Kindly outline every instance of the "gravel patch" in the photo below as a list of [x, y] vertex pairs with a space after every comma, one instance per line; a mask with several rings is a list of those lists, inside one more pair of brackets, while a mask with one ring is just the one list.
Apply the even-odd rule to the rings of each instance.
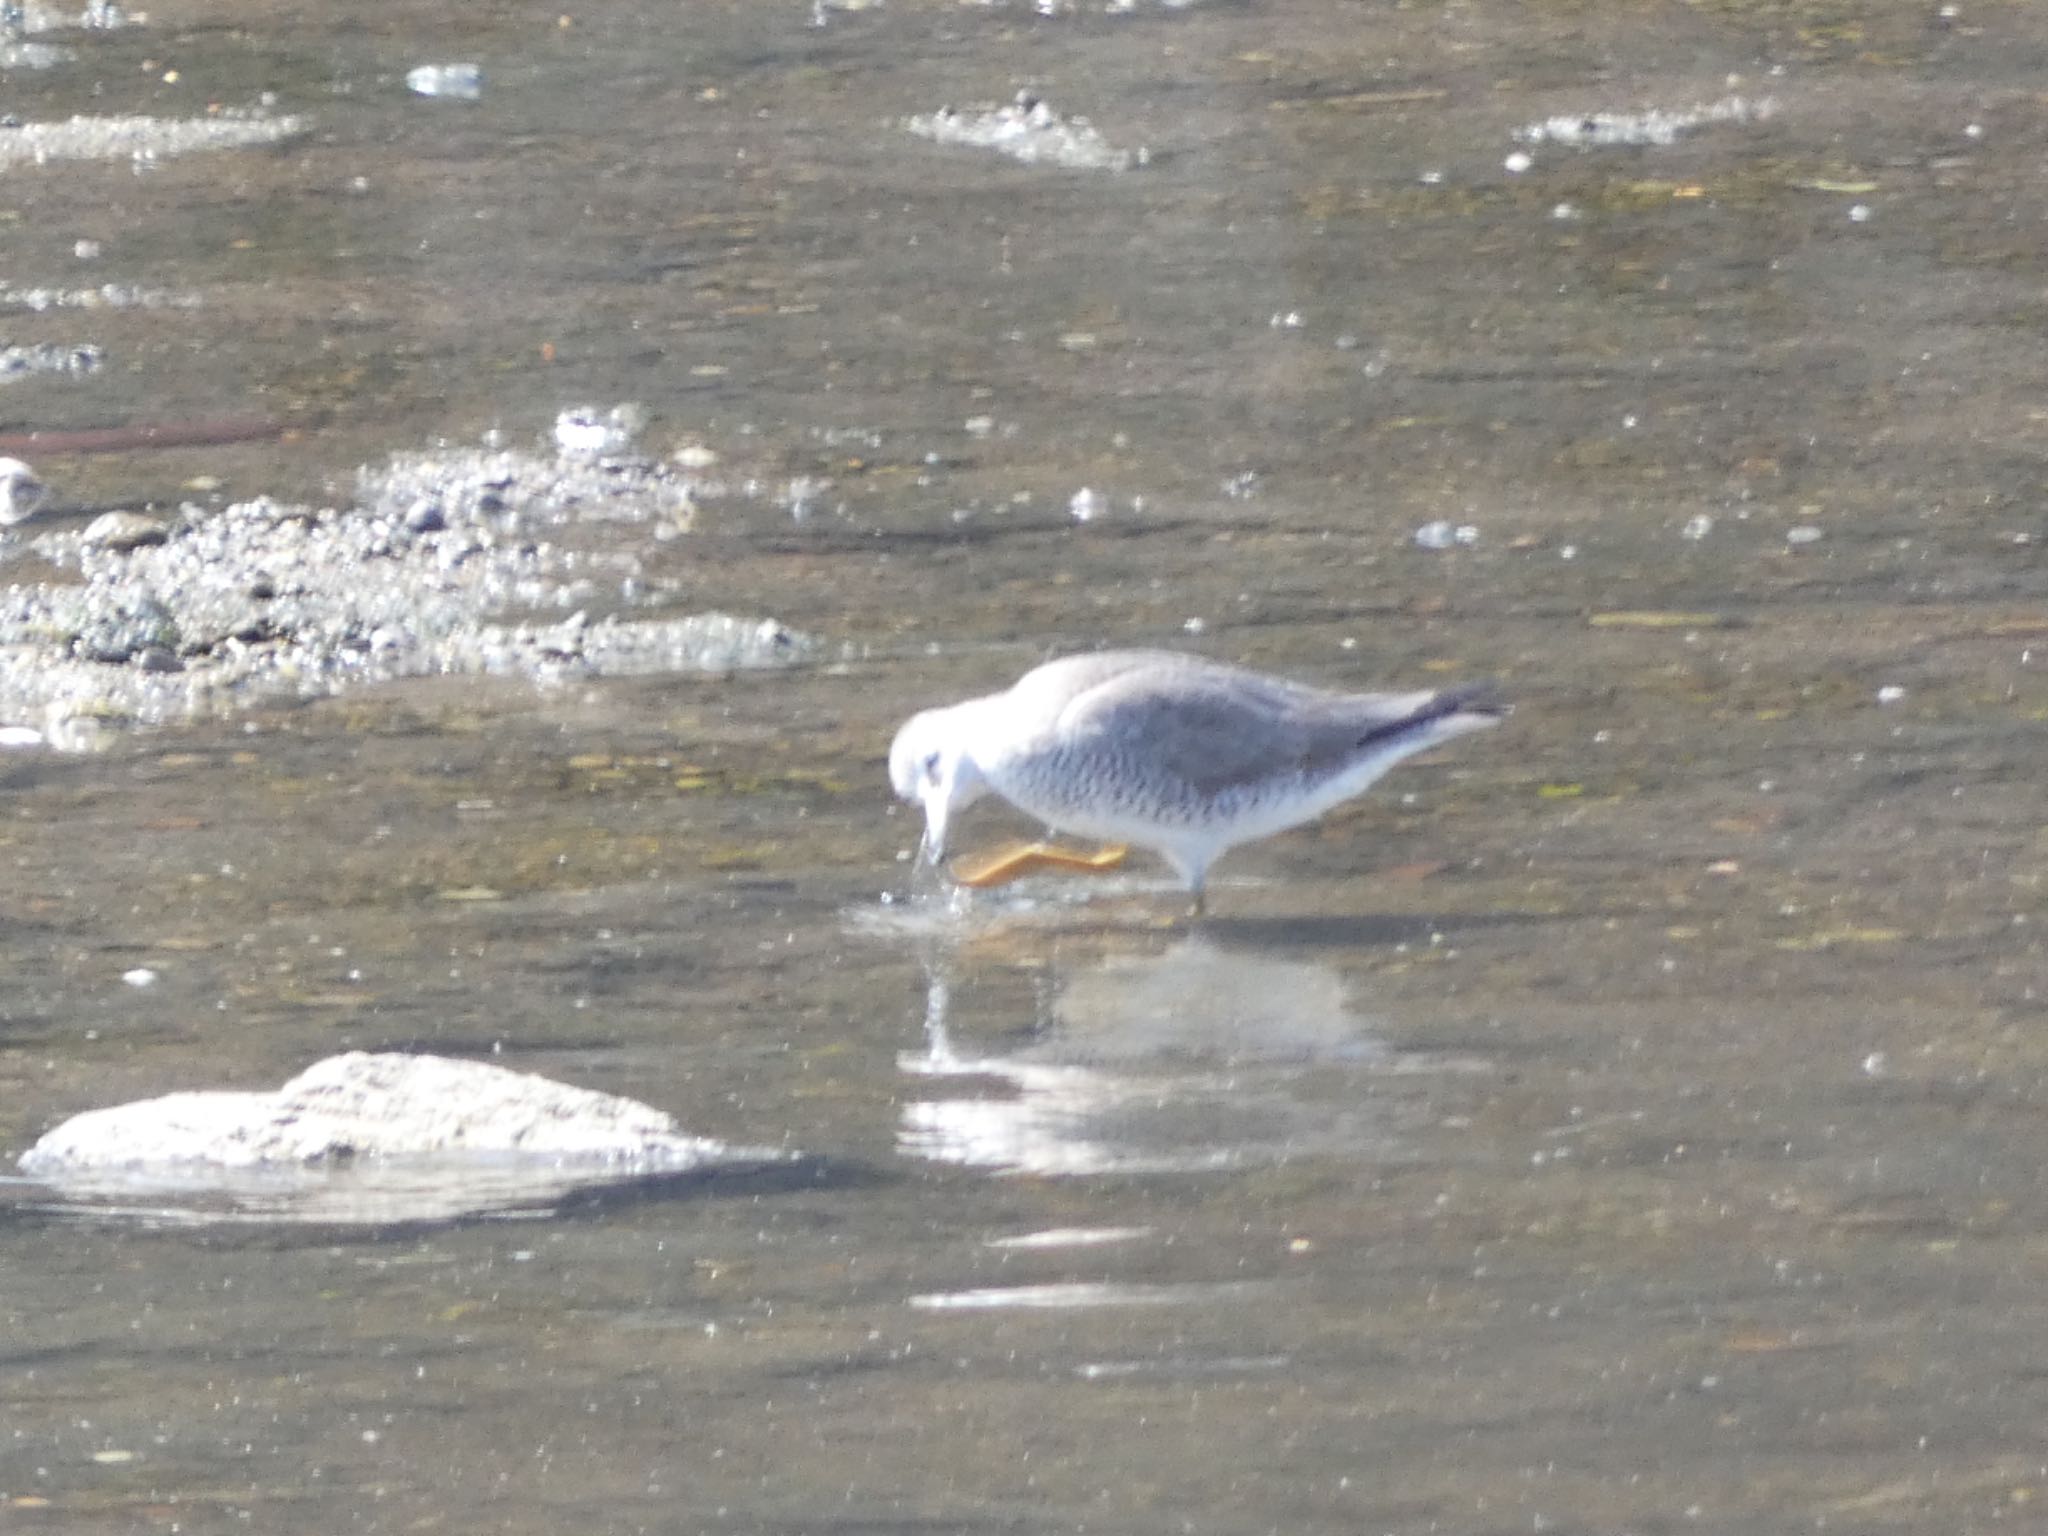
[[39, 533], [31, 521], [0, 542], [0, 570], [32, 551], [60, 575], [0, 587], [0, 725], [20, 727], [61, 748], [89, 748], [114, 724], [154, 724], [223, 713], [267, 698], [320, 696], [379, 681], [438, 674], [502, 674], [546, 682], [646, 673], [738, 670], [793, 665], [813, 655], [815, 643], [771, 619], [650, 611], [675, 607], [676, 593], [645, 577], [636, 543], [685, 535], [705, 482], [655, 459], [461, 450], [403, 454], [361, 474], [354, 505], [324, 509], [260, 498], [213, 511], [190, 505], [167, 517], [107, 513], [83, 529]]

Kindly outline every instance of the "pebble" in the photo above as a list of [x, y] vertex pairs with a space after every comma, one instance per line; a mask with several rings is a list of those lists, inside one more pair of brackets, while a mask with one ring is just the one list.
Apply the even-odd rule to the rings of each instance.
[[14, 525], [30, 519], [47, 500], [48, 488], [25, 462], [14, 458], [0, 457], [0, 526]]
[[449, 64], [427, 64], [414, 67], [405, 75], [408, 90], [423, 97], [461, 100], [480, 99], [484, 78], [480, 66], [474, 63], [453, 63]]
[[647, 412], [636, 403], [626, 402], [604, 410], [588, 405], [568, 408], [559, 414], [554, 427], [555, 441], [562, 454], [594, 458], [627, 453], [646, 424]]
[[79, 536], [84, 545], [120, 552], [166, 543], [170, 531], [160, 520], [130, 511], [114, 510], [103, 514], [91, 522]]
[[1444, 550], [1459, 546], [1470, 547], [1479, 542], [1480, 532], [1476, 525], [1455, 525], [1446, 520], [1436, 520], [1418, 527], [1412, 535], [1413, 542], [1419, 547], [1431, 550]]

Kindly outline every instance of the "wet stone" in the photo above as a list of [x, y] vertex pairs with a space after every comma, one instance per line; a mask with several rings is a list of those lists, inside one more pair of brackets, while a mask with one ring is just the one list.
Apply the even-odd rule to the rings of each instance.
[[1523, 143], [1553, 143], [1582, 148], [1670, 146], [1681, 136], [1703, 126], [1726, 123], [1743, 124], [1768, 119], [1776, 109], [1771, 99], [1754, 100], [1732, 95], [1715, 102], [1678, 110], [1653, 109], [1635, 112], [1596, 111], [1584, 114], [1555, 116], [1517, 130], [1513, 136]]
[[555, 443], [564, 455], [593, 459], [627, 453], [646, 426], [647, 412], [636, 403], [625, 402], [604, 410], [590, 404], [568, 408], [558, 415], [554, 429]]
[[903, 124], [909, 132], [941, 144], [993, 150], [1029, 165], [1049, 165], [1065, 169], [1121, 171], [1148, 163], [1149, 151], [1115, 149], [1084, 117], [1062, 118], [1048, 103], [1022, 92], [1009, 105], [966, 108], [943, 107], [932, 113], [911, 116]]
[[81, 542], [88, 546], [120, 552], [166, 543], [169, 535], [166, 525], [159, 520], [139, 513], [117, 510], [103, 514], [86, 527], [80, 535]]
[[[167, 308], [188, 309], [199, 308], [201, 301], [197, 294], [145, 288], [127, 284], [109, 283], [94, 287], [73, 289], [46, 287], [0, 287], [0, 306], [38, 312], [56, 309], [100, 309], [117, 310]], [[5, 52], [0, 50], [0, 66], [4, 66]]]
[[8, 381], [34, 375], [78, 376], [96, 372], [103, 362], [103, 355], [98, 347], [87, 344], [70, 345], [46, 343], [0, 347], [0, 381]]
[[0, 457], [0, 526], [9, 526], [23, 522], [32, 517], [47, 501], [48, 487], [36, 475], [29, 465], [18, 459]]
[[425, 97], [461, 100], [475, 100], [481, 97], [484, 79], [481, 67], [473, 63], [422, 64], [410, 70], [406, 77], [407, 88], [415, 94]]
[[685, 1133], [670, 1115], [643, 1103], [489, 1065], [428, 1055], [352, 1052], [321, 1060], [272, 1092], [187, 1091], [76, 1115], [42, 1137], [19, 1160], [24, 1173], [78, 1199], [184, 1196], [266, 1207], [275, 1216], [330, 1220], [405, 1220], [528, 1204], [607, 1182], [784, 1161], [787, 1154], [731, 1146]]
[[720, 1144], [681, 1134], [671, 1115], [634, 1101], [488, 1065], [432, 1056], [353, 1052], [324, 1059], [272, 1092], [185, 1092], [74, 1116], [40, 1139], [20, 1160], [23, 1170], [39, 1177], [74, 1169], [198, 1164], [227, 1168], [378, 1157], [518, 1151], [628, 1163], [696, 1162]]
[[76, 57], [75, 50], [57, 44], [17, 41], [0, 41], [0, 69], [13, 70], [33, 70], [48, 69], [70, 61]]

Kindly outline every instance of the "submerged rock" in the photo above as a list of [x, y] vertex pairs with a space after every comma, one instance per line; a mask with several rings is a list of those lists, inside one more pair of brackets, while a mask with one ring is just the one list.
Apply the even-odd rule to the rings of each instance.
[[950, 106], [904, 120], [907, 131], [940, 144], [990, 149], [1028, 164], [1047, 164], [1067, 169], [1120, 171], [1148, 163], [1150, 153], [1142, 148], [1134, 152], [1113, 148], [1085, 118], [1063, 118], [1045, 102], [1022, 92], [1011, 105], [959, 109]]
[[[39, 312], [55, 309], [105, 309], [114, 310], [168, 308], [192, 309], [200, 307], [201, 301], [196, 293], [151, 289], [126, 284], [108, 283], [96, 287], [68, 288], [0, 286], [0, 306]], [[4, 57], [0, 57], [0, 67], [4, 67]]]
[[103, 355], [98, 347], [88, 344], [69, 345], [50, 343], [0, 346], [0, 380], [14, 380], [36, 375], [78, 376], [95, 372], [102, 366]]
[[185, 1091], [77, 1115], [45, 1135], [19, 1159], [23, 1173], [77, 1198], [224, 1197], [234, 1210], [309, 1220], [408, 1220], [535, 1204], [607, 1181], [781, 1162], [784, 1156], [687, 1135], [668, 1114], [634, 1101], [480, 1063], [422, 1055], [352, 1052], [320, 1061], [273, 1092]]
[[33, 516], [47, 499], [48, 488], [25, 462], [11, 457], [0, 457], [0, 526], [20, 523]]
[[465, 100], [479, 100], [483, 89], [484, 77], [480, 66], [474, 63], [453, 63], [449, 64], [427, 64], [414, 67], [406, 74], [406, 83], [409, 90], [420, 96]]
[[564, 455], [594, 459], [628, 452], [646, 425], [647, 413], [638, 403], [626, 402], [605, 410], [589, 405], [568, 408], [558, 414], [554, 428], [555, 443]]
[[17, 41], [0, 41], [0, 70], [35, 69], [48, 69], [76, 58], [76, 50], [54, 44]]
[[193, 152], [278, 143], [306, 132], [305, 119], [291, 115], [271, 116], [227, 114], [200, 119], [169, 119], [138, 115], [110, 117], [77, 116], [62, 122], [39, 122], [0, 127], [0, 170], [67, 159], [131, 159], [142, 164]]
[[1714, 102], [1677, 110], [1653, 109], [1637, 112], [1602, 111], [1554, 116], [1516, 130], [1513, 136], [1522, 143], [1551, 143], [1583, 148], [1670, 146], [1682, 135], [1702, 126], [1723, 123], [1745, 124], [1770, 118], [1776, 107], [1771, 99], [1754, 100], [1732, 95]]

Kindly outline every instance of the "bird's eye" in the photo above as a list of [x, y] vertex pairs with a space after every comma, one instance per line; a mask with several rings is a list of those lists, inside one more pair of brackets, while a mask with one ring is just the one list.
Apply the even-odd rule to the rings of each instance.
[[928, 784], [936, 785], [940, 777], [940, 753], [934, 752], [925, 757], [922, 764], [922, 771]]

